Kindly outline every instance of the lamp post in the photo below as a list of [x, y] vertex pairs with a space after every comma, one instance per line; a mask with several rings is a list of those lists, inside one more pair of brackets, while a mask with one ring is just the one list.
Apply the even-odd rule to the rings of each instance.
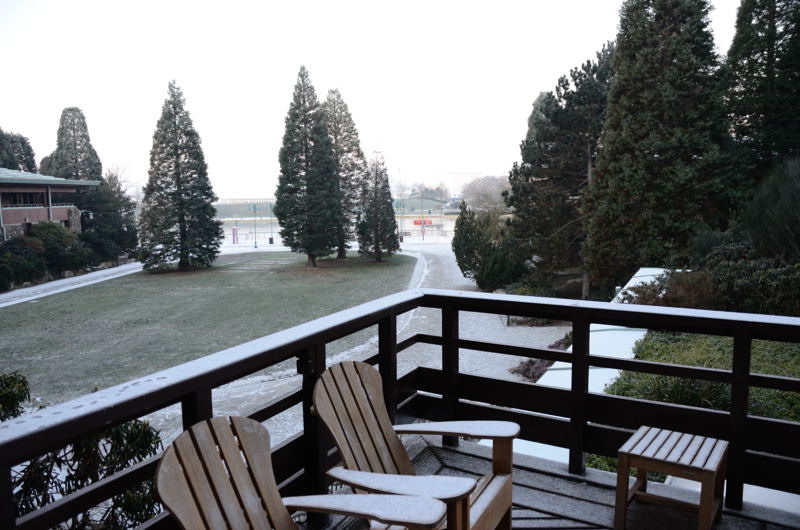
[[257, 204], [253, 203], [253, 212], [254, 232], [254, 248], [258, 248], [257, 245], [257, 237], [256, 216], [256, 205]]
[[270, 232], [269, 245], [273, 244], [274, 239], [273, 228], [273, 219], [274, 215], [273, 211], [273, 203], [274, 202], [270, 201], [268, 202], [270, 210], [269, 212], [270, 226]]

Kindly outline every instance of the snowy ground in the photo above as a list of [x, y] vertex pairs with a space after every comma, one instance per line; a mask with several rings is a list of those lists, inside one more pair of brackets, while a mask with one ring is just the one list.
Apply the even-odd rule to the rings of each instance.
[[[296, 373], [293, 362], [284, 363], [256, 376], [240, 379], [213, 392], [214, 413], [218, 415], [229, 414], [246, 415], [260, 408], [267, 402], [299, 387], [301, 378]], [[427, 236], [424, 241], [419, 238], [406, 238], [402, 246], [403, 252], [417, 257], [418, 262], [408, 288], [425, 287], [471, 291], [477, 290], [473, 281], [464, 278], [457, 266], [451, 250], [449, 238]], [[534, 327], [506, 327], [503, 317], [473, 313], [462, 313], [460, 321], [460, 334], [462, 338], [533, 347], [543, 347], [562, 337], [569, 329], [564, 326]], [[142, 265], [136, 263], [0, 294], [0, 307], [31, 300], [139, 271]], [[522, 360], [518, 357], [465, 350], [461, 350], [460, 366], [462, 373], [477, 374], [503, 379], [522, 380], [508, 371]], [[417, 333], [424, 333], [436, 335], [441, 333], [440, 311], [435, 309], [418, 308], [398, 318], [398, 341]], [[441, 367], [441, 348], [433, 345], [418, 344], [400, 353], [398, 360], [398, 370], [401, 375], [418, 366]], [[272, 434], [273, 444], [278, 444], [301, 428], [301, 413], [299, 405], [269, 420], [267, 424]], [[147, 418], [162, 434], [164, 441], [172, 440], [180, 431], [180, 411], [178, 405], [150, 414]], [[377, 335], [359, 345], [327, 359], [329, 365], [345, 359], [363, 359], [377, 352]], [[260, 241], [257, 250], [250, 241], [236, 245], [225, 243], [221, 249], [224, 254], [289, 250], [280, 244], [270, 245]]]
[[[272, 371], [267, 374], [242, 379], [215, 390], [213, 394], [214, 413], [218, 415], [231, 414], [247, 415], [269, 401], [298, 388], [302, 381], [291, 367]], [[407, 238], [402, 246], [403, 252], [418, 257], [418, 263], [408, 288], [425, 287], [473, 291], [477, 289], [473, 281], [464, 278], [457, 266], [451, 250], [449, 238], [428, 238], [424, 240]], [[543, 347], [562, 337], [570, 329], [565, 326], [531, 327], [506, 327], [503, 317], [464, 312], [461, 316], [460, 334], [462, 338], [533, 347]], [[479, 374], [502, 379], [523, 380], [508, 371], [522, 360], [517, 357], [462, 349], [460, 357], [461, 373]], [[398, 318], [398, 341], [417, 333], [441, 334], [440, 310], [418, 308]], [[400, 353], [398, 360], [398, 370], [401, 375], [418, 366], [441, 367], [441, 348], [433, 345], [418, 344]], [[301, 406], [297, 406], [265, 422], [272, 435], [272, 443], [276, 445], [301, 429]], [[162, 438], [169, 441], [180, 432], [179, 407], [175, 406], [152, 414], [148, 418], [155, 427], [162, 431]], [[327, 360], [328, 365], [347, 359], [363, 359], [377, 352], [377, 336], [373, 336], [364, 343]]]

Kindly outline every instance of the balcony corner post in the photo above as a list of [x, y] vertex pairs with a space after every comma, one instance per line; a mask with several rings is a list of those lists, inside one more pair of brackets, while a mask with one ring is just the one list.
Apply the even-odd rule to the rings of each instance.
[[[314, 388], [317, 380], [325, 370], [326, 360], [326, 348], [324, 343], [317, 343], [302, 352], [298, 360], [298, 370], [302, 375], [303, 417], [303, 441], [305, 461], [303, 477], [305, 494], [327, 494], [326, 466], [327, 454], [323, 429], [319, 418], [312, 412]], [[309, 513], [307, 521], [310, 528], [323, 528], [327, 525], [329, 517], [325, 514]]]
[[11, 469], [10, 465], [2, 464], [2, 492], [0, 492], [0, 528], [4, 528], [11, 529], [16, 528], [15, 507], [13, 499], [13, 493]]
[[[442, 363], [443, 383], [442, 396], [446, 412], [452, 420], [460, 419], [458, 415], [458, 407], [459, 393], [458, 389], [459, 369], [459, 310], [451, 306], [442, 307], [442, 336], [443, 340], [442, 353]], [[444, 445], [458, 446], [458, 436], [443, 436], [442, 441]]]
[[586, 412], [588, 389], [589, 365], [589, 340], [590, 322], [585, 318], [576, 318], [573, 322], [572, 366], [571, 375], [571, 404], [569, 451], [569, 472], [575, 474], [585, 474], [585, 465], [584, 438], [586, 429], [587, 417]]
[[392, 423], [396, 422], [397, 404], [397, 316], [393, 314], [381, 320], [378, 325], [379, 331], [379, 369], [382, 380], [385, 404]]
[[747, 425], [752, 338], [749, 334], [739, 333], [734, 336], [731, 393], [730, 430], [730, 442], [726, 477], [727, 483], [725, 499], [725, 504], [728, 509], [742, 509], [744, 477], [744, 462], [746, 455]]

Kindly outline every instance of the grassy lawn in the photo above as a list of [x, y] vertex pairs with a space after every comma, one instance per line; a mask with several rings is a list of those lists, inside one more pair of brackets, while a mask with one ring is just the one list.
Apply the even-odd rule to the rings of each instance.
[[286, 252], [257, 253], [220, 256], [212, 269], [186, 273], [150, 274], [140, 273], [88, 286], [25, 303], [0, 308], [0, 372], [18, 371], [28, 378], [33, 395], [51, 404], [134, 378], [248, 341], [381, 296], [406, 289], [415, 265], [415, 258], [399, 255], [386, 262], [378, 263], [353, 258], [345, 261], [319, 260], [319, 269], [305, 268], [305, 256]]

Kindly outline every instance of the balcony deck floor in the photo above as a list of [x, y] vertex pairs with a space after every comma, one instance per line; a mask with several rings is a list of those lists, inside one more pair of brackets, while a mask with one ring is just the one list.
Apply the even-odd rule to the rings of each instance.
[[[590, 469], [585, 476], [572, 475], [567, 472], [565, 464], [516, 453], [514, 457], [514, 478], [512, 520], [513, 528], [528, 529], [613, 529], [616, 475], [612, 473]], [[438, 438], [413, 436], [404, 439], [418, 474], [478, 476], [491, 470], [491, 448], [463, 441], [457, 448], [442, 447]], [[746, 505], [743, 511], [724, 510], [721, 520], [714, 528], [720, 530], [773, 530], [800, 527], [800, 516], [758, 506]], [[692, 529], [697, 527], [696, 514], [633, 501], [628, 512], [628, 529], [669, 530]], [[673, 487], [651, 483], [649, 491], [683, 500], [696, 502], [698, 494]], [[338, 521], [335, 526], [341, 529], [359, 527], [354, 521]]]

